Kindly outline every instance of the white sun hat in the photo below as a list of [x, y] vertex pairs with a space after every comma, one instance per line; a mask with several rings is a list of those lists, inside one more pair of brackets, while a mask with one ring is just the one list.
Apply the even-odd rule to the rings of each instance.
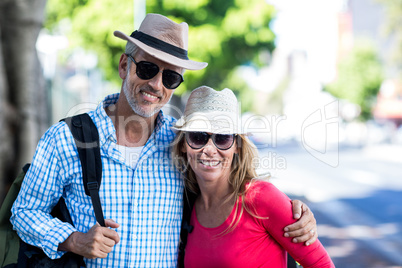
[[226, 88], [221, 91], [217, 91], [207, 86], [202, 86], [192, 91], [185, 108], [184, 114], [171, 129], [177, 131], [206, 132], [218, 134], [245, 134], [243, 131], [241, 126], [240, 111], [239, 105], [236, 97], [232, 90]]

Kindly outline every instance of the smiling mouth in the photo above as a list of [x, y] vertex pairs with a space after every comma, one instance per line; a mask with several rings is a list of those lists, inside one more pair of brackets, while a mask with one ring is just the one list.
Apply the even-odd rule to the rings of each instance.
[[147, 100], [151, 101], [155, 101], [159, 99], [160, 97], [153, 95], [143, 91], [141, 91], [141, 93]]
[[214, 160], [199, 160], [198, 162], [206, 166], [213, 167], [214, 167], [220, 164], [220, 161]]

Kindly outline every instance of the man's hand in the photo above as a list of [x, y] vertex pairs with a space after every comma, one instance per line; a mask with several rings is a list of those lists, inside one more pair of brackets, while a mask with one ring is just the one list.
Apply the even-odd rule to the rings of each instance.
[[64, 251], [69, 251], [85, 257], [89, 259], [100, 258], [106, 258], [108, 254], [112, 251], [114, 245], [118, 243], [120, 239], [116, 231], [108, 228], [107, 227], [118, 228], [119, 224], [110, 219], [105, 219], [105, 227], [101, 227], [98, 223], [91, 228], [87, 233], [75, 232], [70, 235], [63, 243], [59, 244], [59, 250]]
[[292, 224], [285, 227], [284, 230], [285, 232], [284, 237], [293, 237], [292, 241], [295, 243], [305, 242], [305, 245], [308, 246], [315, 242], [318, 237], [317, 232], [317, 228], [316, 221], [312, 212], [307, 205], [302, 202], [298, 200], [292, 200], [293, 210], [293, 215], [295, 219], [299, 219], [298, 221]]

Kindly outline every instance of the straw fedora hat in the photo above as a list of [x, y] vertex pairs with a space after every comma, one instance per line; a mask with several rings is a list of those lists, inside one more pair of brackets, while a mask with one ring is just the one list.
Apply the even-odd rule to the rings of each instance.
[[166, 17], [159, 14], [151, 14], [146, 15], [138, 30], [134, 32], [129, 36], [119, 31], [114, 31], [114, 36], [133, 43], [150, 55], [170, 64], [186, 69], [193, 70], [199, 70], [205, 68], [208, 64], [205, 62], [198, 62], [190, 60], [187, 55], [188, 43], [188, 24], [184, 22], [179, 24], [174, 22]]
[[183, 116], [176, 122], [172, 129], [176, 131], [183, 131], [206, 132], [220, 134], [246, 134], [242, 129], [240, 115], [240, 111], [237, 99], [232, 90], [226, 88], [221, 91], [217, 91], [207, 86], [202, 86], [192, 91], [187, 102]]

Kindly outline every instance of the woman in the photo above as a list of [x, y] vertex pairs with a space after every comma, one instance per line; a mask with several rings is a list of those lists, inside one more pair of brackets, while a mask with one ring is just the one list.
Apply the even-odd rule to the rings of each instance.
[[219, 92], [204, 86], [194, 90], [190, 96], [183, 116], [173, 128], [179, 132], [173, 146], [173, 152], [177, 167], [184, 173], [186, 188], [198, 195], [193, 208], [190, 223], [195, 228], [188, 236], [184, 263], [186, 267], [286, 267], [286, 251], [304, 267], [335, 267], [321, 243], [317, 240], [308, 247], [298, 244], [292, 243], [290, 238], [284, 237], [282, 231], [285, 226], [293, 222], [290, 199], [269, 182], [256, 178], [255, 164], [258, 157], [254, 146], [247, 138], [239, 124], [237, 99], [229, 88]]

